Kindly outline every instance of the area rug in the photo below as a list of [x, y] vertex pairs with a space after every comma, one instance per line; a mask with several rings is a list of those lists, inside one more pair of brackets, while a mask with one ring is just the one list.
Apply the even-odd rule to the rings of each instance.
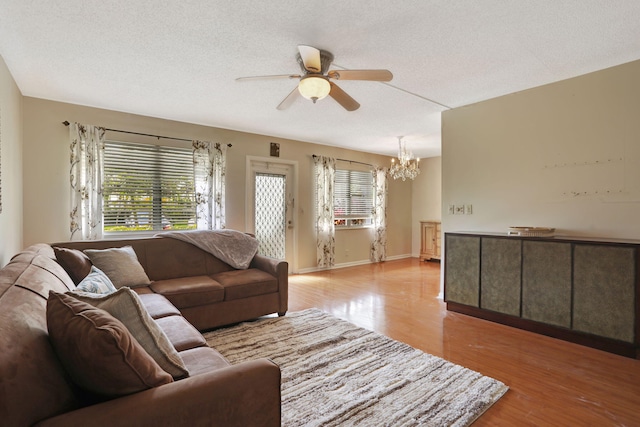
[[208, 344], [216, 349], [233, 364], [264, 357], [270, 359], [281, 367], [282, 425], [286, 427], [297, 426], [467, 426], [480, 416], [508, 390], [507, 386], [496, 380], [418, 350], [380, 334], [364, 329], [317, 309], [289, 313], [284, 317], [260, 319], [204, 334]]

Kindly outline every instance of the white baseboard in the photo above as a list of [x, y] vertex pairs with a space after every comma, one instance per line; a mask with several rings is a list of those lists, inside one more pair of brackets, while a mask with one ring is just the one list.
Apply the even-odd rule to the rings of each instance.
[[416, 258], [418, 257], [413, 257], [412, 254], [402, 254], [404, 255], [399, 255], [387, 257], [386, 261], [390, 261], [402, 259], [411, 258]]
[[[300, 269], [294, 274], [303, 274], [316, 272], [320, 271], [331, 270], [349, 267], [362, 265], [374, 263], [369, 260], [361, 260], [357, 261], [337, 264], [332, 267], [315, 267]], [[387, 257], [386, 261], [391, 261], [408, 258], [412, 258], [412, 254], [404, 254], [402, 255], [398, 255]]]

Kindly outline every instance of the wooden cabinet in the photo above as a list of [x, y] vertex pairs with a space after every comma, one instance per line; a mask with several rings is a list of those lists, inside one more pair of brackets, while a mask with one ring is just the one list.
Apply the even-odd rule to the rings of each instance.
[[631, 357], [640, 358], [640, 289], [638, 269], [640, 254], [640, 242], [622, 241], [605, 241], [596, 239], [542, 238], [511, 236], [495, 233], [445, 233], [444, 295], [448, 310], [455, 311]]
[[421, 241], [420, 260], [423, 261], [433, 259], [441, 259], [441, 223], [436, 221], [421, 221], [420, 224]]

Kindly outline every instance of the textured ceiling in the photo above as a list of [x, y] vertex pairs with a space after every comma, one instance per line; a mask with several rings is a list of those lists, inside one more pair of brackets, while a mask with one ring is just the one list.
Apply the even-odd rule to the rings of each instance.
[[[259, 1], [237, 0], [222, 1], [200, 0], [161, 1], [143, 0], [70, 0], [64, 1], [0, 0], [0, 53], [24, 95], [168, 119], [282, 137], [388, 155], [397, 154], [397, 136], [404, 135], [410, 149], [423, 158], [440, 154], [440, 114], [448, 107], [457, 107], [640, 59], [640, 0], [595, 1], [591, 0], [441, 0]], [[295, 57], [298, 44], [308, 44], [334, 53], [334, 69], [388, 68], [395, 75], [390, 83], [351, 81], [337, 83], [361, 104], [359, 111], [347, 112], [329, 97], [314, 104], [300, 97], [286, 112], [275, 108], [295, 86], [298, 80], [267, 80], [236, 82], [238, 76], [300, 73]]]

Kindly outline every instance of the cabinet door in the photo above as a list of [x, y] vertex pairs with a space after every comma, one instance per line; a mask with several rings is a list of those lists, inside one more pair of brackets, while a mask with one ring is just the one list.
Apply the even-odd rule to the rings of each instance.
[[441, 257], [441, 233], [442, 235], [441, 226], [441, 222], [440, 224], [439, 222], [435, 224], [435, 249], [434, 247], [435, 254], [434, 258], [440, 259]]
[[521, 254], [522, 242], [518, 239], [509, 239], [489, 238], [483, 237], [482, 241], [481, 256], [481, 308], [520, 317], [521, 285]]
[[446, 235], [445, 248], [445, 300], [476, 307], [479, 307], [479, 283], [480, 261], [480, 237], [470, 236]]
[[435, 232], [436, 228], [435, 223], [422, 223], [422, 249], [421, 251], [425, 259], [429, 259], [435, 256]]
[[574, 296], [573, 329], [584, 332], [628, 342], [634, 342], [635, 308], [636, 248], [584, 244], [574, 246]]
[[525, 241], [523, 244], [522, 317], [544, 323], [571, 328], [571, 243], [564, 243]]

